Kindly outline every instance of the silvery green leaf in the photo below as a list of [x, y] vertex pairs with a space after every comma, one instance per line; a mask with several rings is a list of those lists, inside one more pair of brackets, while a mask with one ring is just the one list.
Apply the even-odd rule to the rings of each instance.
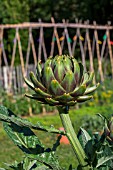
[[38, 122], [36, 123], [38, 124], [33, 124], [29, 121], [25, 119], [23, 119], [19, 117], [18, 117], [14, 114], [10, 110], [3, 106], [0, 106], [0, 121], [11, 123], [13, 123], [20, 126], [25, 127], [31, 128], [37, 130], [39, 130], [47, 132], [60, 134], [65, 135], [65, 132], [63, 131], [58, 130], [53, 127], [44, 126], [42, 123]]
[[10, 138], [22, 151], [28, 155], [28, 158], [30, 158], [35, 161], [35, 160], [39, 162], [44, 164], [46, 166], [51, 168], [52, 169], [57, 170], [61, 170], [60, 166], [54, 151], [49, 148], [47, 149], [46, 150], [43, 144], [42, 144], [38, 138], [30, 128], [26, 126], [26, 124], [29, 125], [29, 122], [23, 120], [23, 121], [19, 118], [14, 115], [13, 113], [3, 106], [1, 106], [0, 109], [0, 115], [5, 116], [6, 116], [3, 123], [4, 130], [5, 130], [7, 134]]
[[85, 129], [81, 128], [80, 129], [78, 136], [80, 142], [83, 148], [85, 148], [86, 145], [89, 140], [91, 140], [91, 137]]
[[107, 156], [105, 157], [101, 157], [98, 161], [96, 168], [98, 168], [103, 165], [110, 160], [113, 160], [113, 156]]

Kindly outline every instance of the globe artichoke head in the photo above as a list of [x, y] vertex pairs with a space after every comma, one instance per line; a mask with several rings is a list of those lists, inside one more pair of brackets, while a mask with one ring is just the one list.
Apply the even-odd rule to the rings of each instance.
[[109, 142], [113, 144], [113, 115], [110, 120], [106, 120], [105, 125], [104, 132], [106, 137]]
[[30, 82], [29, 80], [25, 78], [25, 81], [28, 86], [33, 90], [34, 90], [35, 94], [30, 95], [26, 94], [27, 97], [34, 99], [42, 103], [51, 105], [62, 106], [72, 106], [76, 104], [78, 102], [83, 102], [92, 98], [93, 97], [88, 95], [95, 91], [98, 86], [98, 84], [91, 87], [88, 86], [92, 84], [92, 82], [94, 74], [92, 73], [88, 73], [84, 72], [83, 66], [82, 64], [77, 62], [77, 60], [73, 57], [72, 57], [64, 55], [61, 56], [49, 57], [43, 65], [40, 60], [39, 63], [38, 61], [36, 72], [36, 77], [33, 72], [30, 72]]

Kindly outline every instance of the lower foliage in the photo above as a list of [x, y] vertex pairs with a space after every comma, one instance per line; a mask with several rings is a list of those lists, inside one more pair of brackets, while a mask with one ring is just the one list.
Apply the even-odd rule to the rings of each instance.
[[[58, 157], [55, 152], [60, 144], [61, 135], [67, 135], [66, 132], [55, 129], [53, 126], [47, 127], [38, 122], [37, 124], [33, 124], [27, 120], [18, 117], [12, 112], [4, 106], [0, 106], [0, 119], [3, 123], [3, 127], [6, 132], [10, 138], [25, 154], [25, 156], [21, 162], [16, 162], [16, 161], [12, 164], [6, 164], [6, 169], [2, 168], [0, 169], [7, 170], [5, 169], [24, 170], [47, 170], [51, 169], [56, 170], [65, 170], [65, 168], [60, 166], [59, 162]], [[85, 129], [81, 128], [78, 134], [78, 138], [81, 145], [86, 155], [86, 160], [85, 158], [86, 166], [90, 166], [90, 169], [95, 170], [112, 170], [113, 164], [113, 153], [112, 132], [112, 118], [108, 120], [100, 115], [99, 115], [102, 119], [105, 125], [104, 126], [104, 130], [102, 134], [96, 133], [87, 132]], [[53, 133], [59, 134], [57, 140], [54, 145], [50, 148], [46, 148], [35, 134], [31, 129], [32, 129]], [[81, 169], [81, 164], [76, 168], [73, 167], [73, 165], [70, 165], [68, 169], [69, 170], [77, 170]], [[82, 169], [84, 170], [84, 166]]]

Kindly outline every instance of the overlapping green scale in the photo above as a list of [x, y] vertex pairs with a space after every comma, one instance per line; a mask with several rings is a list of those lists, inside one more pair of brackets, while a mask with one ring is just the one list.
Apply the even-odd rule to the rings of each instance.
[[46, 90], [44, 86], [39, 82], [33, 72], [31, 71], [29, 75], [30, 77], [31, 82], [33, 83], [34, 87], [39, 88], [44, 91]]
[[35, 87], [33, 83], [31, 82], [26, 78], [24, 78], [25, 83], [29, 86], [27, 87], [30, 87], [33, 91]]
[[37, 64], [36, 72], [36, 76], [37, 80], [41, 82], [41, 76], [42, 68], [42, 64], [40, 60]]
[[92, 83], [94, 75], [93, 71], [92, 73], [90, 73], [88, 81], [86, 83], [87, 87], [88, 86]]
[[92, 84], [93, 76], [94, 78], [94, 73], [84, 73], [84, 69], [82, 64], [77, 62], [77, 60], [73, 57], [72, 57], [64, 55], [61, 56], [49, 57], [43, 65], [40, 60], [39, 62], [38, 62], [36, 70], [36, 77], [32, 71], [30, 74], [30, 82], [29, 80], [25, 78], [25, 81], [28, 86], [34, 91], [35, 91], [35, 94], [31, 95], [26, 94], [26, 96], [32, 99], [34, 99], [42, 103], [51, 105], [56, 106], [62, 105], [73, 106], [77, 103], [86, 101], [92, 98], [94, 96], [89, 96], [89, 94], [95, 91], [99, 84], [95, 85], [94, 84], [91, 88], [90, 85]]
[[84, 93], [86, 90], [86, 86], [84, 85], [82, 85], [78, 87], [74, 89], [75, 90], [71, 92], [70, 95], [75, 98], [78, 98], [76, 97], [80, 96], [84, 95]]
[[57, 80], [53, 79], [55, 80], [52, 80], [49, 88], [49, 92], [53, 95], [51, 96], [59, 96], [65, 94], [63, 93], [67, 93], [66, 92], [64, 89]]
[[80, 70], [80, 74], [78, 78], [78, 75], [76, 78], [75, 76], [76, 79], [76, 83], [78, 87], [81, 83], [83, 78], [84, 73], [84, 69], [82, 63], [79, 63]]
[[63, 58], [63, 62], [65, 70], [68, 71], [72, 70], [72, 65], [73, 67], [72, 63], [72, 59], [71, 61], [72, 57], [71, 59], [68, 55], [68, 57], [66, 56], [64, 56], [64, 59], [61, 55], [61, 61]]
[[79, 79], [80, 75], [80, 66], [76, 59], [74, 58], [72, 58], [73, 70], [75, 78], [76, 79], [80, 80]]
[[75, 79], [74, 74], [70, 69], [66, 74], [64, 78], [61, 83], [62, 87], [64, 88], [67, 93], [68, 93], [74, 90], [76, 83]]
[[56, 65], [55, 65], [53, 70], [54, 74], [55, 77], [57, 81], [61, 82], [63, 79], [65, 74], [66, 74], [63, 62], [61, 61], [59, 61], [57, 65], [57, 62]]
[[51, 83], [51, 81], [55, 79], [52, 68], [49, 66], [45, 67], [44, 68], [42, 74], [42, 82], [46, 88], [47, 89], [48, 89]]

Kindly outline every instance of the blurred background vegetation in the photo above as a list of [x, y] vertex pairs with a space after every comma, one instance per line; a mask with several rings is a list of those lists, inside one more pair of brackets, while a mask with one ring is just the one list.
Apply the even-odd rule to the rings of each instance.
[[95, 20], [100, 24], [106, 24], [106, 21], [111, 20], [109, 21], [113, 21], [113, 15], [112, 11], [113, 7], [113, 0], [108, 0], [110, 1], [104, 0], [99, 0], [101, 1], [95, 0], [91, 0], [93, 1], [87, 0], [81, 0], [83, 1], [75, 0], [23, 0], [25, 1], [19, 0], [3, 0], [5, 1], [0, 0], [0, 23], [2, 24], [6, 24], [6, 23], [10, 24], [24, 22], [37, 22], [40, 17], [43, 21], [50, 22], [51, 17], [54, 17], [57, 22], [62, 20], [63, 19], [69, 19], [70, 22], [74, 22], [75, 18], [86, 20], [89, 19], [91, 22]]

